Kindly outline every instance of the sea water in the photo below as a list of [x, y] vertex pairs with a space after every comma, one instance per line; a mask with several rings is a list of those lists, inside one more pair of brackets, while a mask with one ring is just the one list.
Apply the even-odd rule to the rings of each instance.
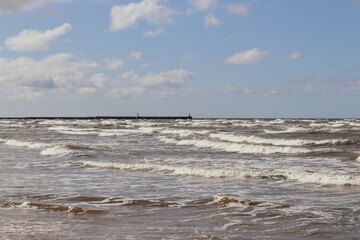
[[164, 120], [98, 120], [0, 120], [0, 239], [360, 239], [360, 119], [242, 119]]

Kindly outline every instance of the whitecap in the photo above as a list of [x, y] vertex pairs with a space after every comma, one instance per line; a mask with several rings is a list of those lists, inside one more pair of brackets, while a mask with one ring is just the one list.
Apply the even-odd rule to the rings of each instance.
[[51, 146], [50, 144], [42, 143], [36, 143], [24, 141], [11, 139], [12, 140], [6, 140], [5, 143], [7, 145], [23, 147], [26, 147], [32, 149], [39, 149]]
[[286, 179], [297, 181], [303, 183], [309, 183], [325, 185], [360, 185], [360, 176], [348, 175], [333, 173], [320, 173], [309, 171], [302, 171], [296, 170], [294, 171], [288, 171], [284, 173], [283, 174], [288, 178]]
[[244, 144], [228, 142], [222, 142], [206, 140], [194, 140], [192, 139], [178, 140], [171, 138], [164, 137], [160, 137], [159, 140], [166, 143], [170, 144], [183, 145], [194, 146], [200, 148], [210, 148], [215, 150], [219, 150], [229, 152], [233, 152], [253, 154], [267, 154], [280, 153], [287, 154], [306, 153], [311, 151], [303, 148], [286, 147], [270, 146], [257, 145], [251, 144]]
[[41, 154], [47, 156], [64, 156], [73, 153], [73, 151], [66, 146], [56, 146], [54, 147], [48, 148], [41, 151]]
[[317, 141], [313, 140], [293, 139], [263, 138], [251, 135], [251, 136], [238, 135], [222, 133], [214, 133], [209, 135], [211, 136], [209, 137], [219, 139], [225, 141], [241, 143], [264, 144], [272, 145], [289, 146], [315, 145], [322, 145], [331, 144], [331, 145], [348, 143], [352, 142], [356, 142], [356, 140], [344, 139], [329, 139]]
[[360, 176], [347, 175], [334, 173], [318, 173], [309, 171], [299, 170], [265, 170], [239, 169], [209, 168], [189, 166], [168, 165], [131, 163], [108, 162], [86, 161], [81, 162], [86, 166], [101, 168], [114, 168], [122, 170], [137, 171], [164, 172], [168, 174], [210, 178], [249, 178], [247, 177], [255, 178], [279, 180], [289, 180], [299, 182], [305, 184], [336, 185], [360, 185]]

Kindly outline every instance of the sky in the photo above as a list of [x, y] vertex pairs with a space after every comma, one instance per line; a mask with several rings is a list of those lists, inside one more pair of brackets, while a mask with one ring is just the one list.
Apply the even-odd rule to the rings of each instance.
[[185, 116], [189, 114], [198, 118], [360, 118], [360, 0], [154, 0], [0, 0], [0, 117], [53, 116], [120, 116], [170, 115]]

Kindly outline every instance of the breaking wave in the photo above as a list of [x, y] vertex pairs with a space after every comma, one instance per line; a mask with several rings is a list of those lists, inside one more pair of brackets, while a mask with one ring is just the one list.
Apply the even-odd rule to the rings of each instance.
[[200, 148], [210, 148], [215, 150], [219, 150], [228, 152], [232, 152], [252, 154], [268, 154], [279, 153], [288, 154], [307, 153], [311, 151], [303, 148], [287, 147], [267, 146], [251, 144], [242, 144], [230, 142], [221, 142], [206, 140], [194, 140], [190, 139], [184, 140], [179, 140], [172, 138], [164, 137], [160, 137], [159, 140], [168, 144], [183, 145], [194, 146]]
[[63, 156], [68, 155], [74, 153], [74, 151], [69, 148], [70, 147], [66, 145], [64, 146], [57, 146], [49, 148], [47, 148], [41, 151], [41, 154], [47, 156]]
[[134, 171], [157, 172], [163, 172], [168, 174], [210, 178], [255, 178], [265, 180], [287, 180], [299, 182], [305, 184], [336, 185], [360, 185], [360, 176], [348, 175], [332, 173], [318, 173], [310, 171], [300, 170], [261, 170], [263, 171], [255, 170], [232, 169], [210, 168], [197, 167], [183, 166], [169, 165], [149, 164], [132, 164], [128, 163], [106, 162], [86, 161], [81, 161], [84, 166], [103, 168], [113, 168], [123, 170]]
[[264, 138], [253, 136], [246, 136], [230, 134], [220, 133], [212, 133], [209, 137], [219, 139], [225, 141], [243, 143], [265, 144], [272, 145], [292, 146], [313, 145], [325, 145], [348, 144], [355, 144], [359, 142], [358, 140], [344, 139], [332, 139], [316, 141], [312, 140], [292, 139], [274, 139]]
[[12, 140], [7, 140], [3, 142], [7, 145], [22, 147], [26, 147], [32, 149], [39, 149], [48, 147], [52, 146], [50, 144], [42, 143], [34, 143], [25, 141], [10, 139]]

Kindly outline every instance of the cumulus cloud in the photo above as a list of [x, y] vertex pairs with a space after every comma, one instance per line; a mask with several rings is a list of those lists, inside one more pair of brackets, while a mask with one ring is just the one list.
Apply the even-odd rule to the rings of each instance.
[[300, 52], [296, 51], [294, 52], [293, 52], [287, 56], [287, 59], [294, 60], [302, 58], [302, 54]]
[[109, 80], [109, 76], [108, 78], [104, 73], [99, 73], [94, 75], [88, 80], [97, 88], [101, 88], [105, 85], [103, 84]]
[[41, 51], [48, 50], [50, 42], [55, 40], [66, 33], [72, 30], [71, 24], [66, 23], [61, 26], [55, 28], [51, 30], [43, 31], [36, 30], [34, 29], [30, 29], [24, 30], [17, 35], [18, 36], [8, 37], [5, 41], [5, 46], [12, 51], [16, 51], [20, 52], [22, 51], [26, 52], [37, 51]]
[[248, 16], [250, 10], [248, 5], [246, 4], [240, 3], [236, 3], [238, 4], [228, 4], [227, 7], [227, 14], [233, 14], [240, 15], [245, 17]]
[[84, 60], [82, 61], [71, 61], [75, 57], [69, 53], [61, 53], [59, 54], [51, 55], [38, 60], [28, 57], [21, 57], [14, 59], [8, 59], [0, 58], [0, 70], [1, 97], [7, 97], [17, 98], [23, 96], [40, 96], [42, 92], [46, 90], [57, 89], [63, 91], [69, 91], [86, 86], [87, 82], [84, 76], [86, 72], [99, 66], [96, 62]]
[[204, 19], [204, 23], [205, 27], [209, 28], [210, 27], [217, 27], [221, 25], [221, 23], [220, 19], [217, 18], [213, 15], [215, 14], [210, 13], [206, 15]]
[[129, 57], [130, 59], [139, 60], [137, 61], [141, 60], [142, 52], [140, 51], [132, 51], [129, 55]]
[[110, 59], [104, 59], [105, 63], [107, 63], [107, 67], [106, 68], [110, 70], [117, 70], [124, 66], [125, 66], [125, 62], [121, 59], [116, 58], [112, 58]]
[[146, 89], [142, 87], [128, 87], [124, 88], [116, 88], [112, 90], [111, 91], [109, 95], [112, 98], [129, 98], [137, 96], [142, 95], [146, 92]]
[[186, 71], [182, 69], [176, 69], [174, 70], [157, 73], [149, 73], [143, 76], [139, 76], [133, 72], [128, 77], [131, 81], [133, 83], [139, 86], [147, 88], [165, 87], [170, 88], [179, 88], [185, 86], [185, 79], [192, 79], [194, 75], [190, 72]]
[[34, 9], [40, 6], [47, 5], [45, 4], [52, 3], [69, 2], [72, 0], [1, 0], [0, 3], [0, 12], [16, 12], [29, 11]]
[[97, 92], [97, 89], [93, 87], [85, 87], [78, 89], [76, 92], [80, 95], [85, 96], [83, 95], [88, 95], [93, 94]]
[[266, 56], [267, 56], [271, 53], [264, 51], [260, 51], [259, 49], [255, 48], [253, 49], [242, 52], [237, 53], [225, 59], [224, 63], [227, 64], [233, 64], [243, 66], [241, 65], [259, 64], [263, 62]]
[[115, 32], [115, 31], [124, 30], [131, 27], [136, 27], [140, 21], [146, 21], [147, 23], [158, 24], [165, 24], [172, 23], [173, 19], [171, 18], [178, 13], [172, 8], [169, 8], [161, 4], [166, 1], [158, 0], [143, 0], [139, 3], [134, 3], [132, 2], [127, 5], [116, 5], [112, 7], [110, 15], [111, 24], [110, 25], [110, 31]]
[[160, 35], [165, 34], [168, 32], [163, 28], [158, 28], [154, 31], [155, 30], [150, 30], [143, 33], [143, 36], [148, 37], [154, 37]]
[[216, 7], [217, 3], [216, 0], [188, 0], [188, 4], [192, 7], [186, 11], [187, 14], [191, 14], [197, 11], [205, 11], [210, 9]]

